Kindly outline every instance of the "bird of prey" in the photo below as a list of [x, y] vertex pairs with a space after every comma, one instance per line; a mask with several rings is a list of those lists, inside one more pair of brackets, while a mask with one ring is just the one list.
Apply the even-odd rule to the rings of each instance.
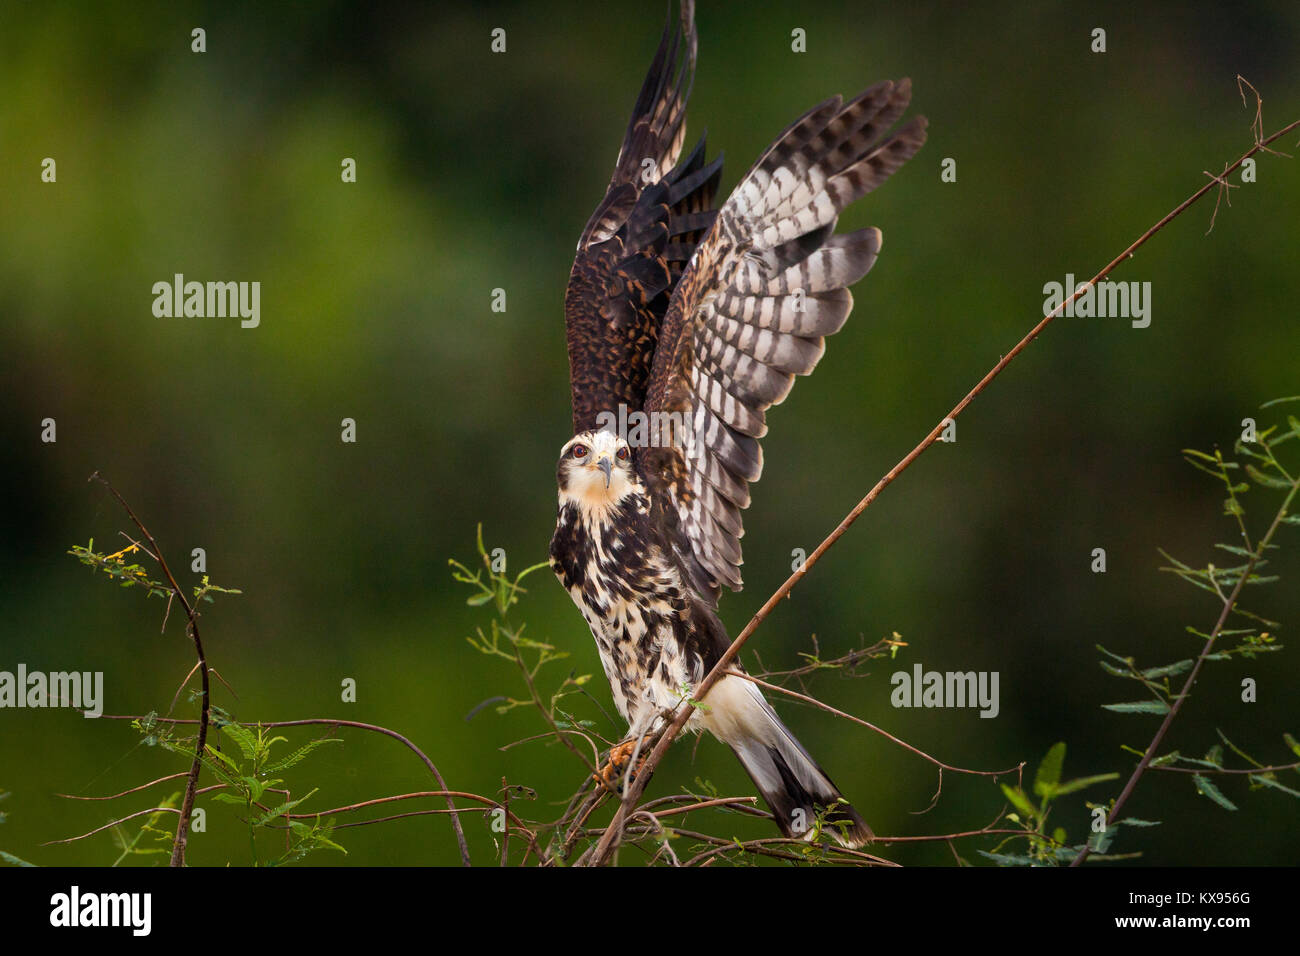
[[[924, 144], [926, 120], [916, 116], [892, 132], [910, 101], [910, 81], [880, 82], [846, 103], [838, 95], [816, 106], [782, 133], [716, 209], [722, 159], [706, 162], [704, 138], [682, 159], [686, 108], [698, 50], [692, 0], [683, 0], [680, 19], [671, 17], [635, 104], [607, 191], [582, 231], [564, 301], [573, 411], [573, 436], [562, 448], [557, 468], [558, 511], [549, 562], [592, 630], [617, 709], [629, 725], [629, 736], [611, 752], [606, 772], [625, 768], [643, 735], [657, 730], [731, 644], [715, 610], [721, 588], [741, 589], [741, 511], [750, 505], [749, 485], [760, 477], [767, 408], [785, 399], [796, 376], [810, 373], [824, 351], [824, 337], [840, 330], [853, 304], [848, 288], [872, 267], [882, 243], [878, 228], [835, 233], [840, 210], [880, 185]], [[711, 688], [686, 727], [709, 732], [733, 749], [786, 836], [859, 846], [871, 839], [869, 827], [780, 719], [753, 681], [728, 675]]]

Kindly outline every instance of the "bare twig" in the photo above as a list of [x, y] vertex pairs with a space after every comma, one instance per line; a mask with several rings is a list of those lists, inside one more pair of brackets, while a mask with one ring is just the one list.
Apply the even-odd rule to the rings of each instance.
[[164, 776], [132, 788], [113, 794], [105, 796], [88, 796], [59, 793], [54, 794], [64, 799], [87, 801], [108, 801], [143, 790], [162, 782], [188, 776], [188, 772], [180, 772]]
[[[504, 775], [501, 779], [502, 787], [502, 804], [503, 816], [508, 819], [510, 815], [509, 802], [509, 787], [507, 779]], [[500, 858], [500, 866], [503, 867], [507, 866], [509, 842], [509, 828], [508, 823], [504, 828]]]
[[180, 813], [176, 807], [156, 807], [135, 812], [120, 818], [86, 833], [73, 837], [48, 841], [40, 845], [50, 845], [71, 843], [84, 839], [114, 827], [135, 818], [143, 815], [163, 812]]
[[[691, 837], [716, 844], [713, 848], [697, 855], [686, 862], [684, 866], [702, 865], [711, 858], [728, 852], [739, 850], [746, 852], [762, 852], [765, 848], [782, 846], [803, 847], [808, 846], [807, 842], [797, 837], [773, 837], [740, 842], [713, 837], [703, 834], [691, 833]], [[862, 865], [873, 865], [895, 867], [899, 864], [862, 851], [835, 846], [826, 848], [838, 858], [848, 861], [855, 861]], [[784, 854], [782, 858], [790, 859], [806, 862], [805, 858], [797, 854]]]

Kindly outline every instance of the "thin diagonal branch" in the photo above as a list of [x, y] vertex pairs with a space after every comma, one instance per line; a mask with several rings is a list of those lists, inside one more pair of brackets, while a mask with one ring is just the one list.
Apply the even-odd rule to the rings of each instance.
[[198, 626], [196, 612], [171, 572], [156, 541], [115, 487], [96, 471], [89, 479], [101, 482], [121, 505], [131, 520], [152, 546], [152, 554], [167, 578], [173, 594], [185, 610], [187, 617], [187, 630], [194, 646], [201, 680], [202, 698], [195, 752], [188, 776], [169, 865], [174, 868], [184, 866], [190, 821], [205, 749], [210, 716], [210, 682], [209, 671]]
[[956, 773], [982, 776], [997, 777], [1020, 772], [1024, 766], [1024, 761], [1011, 768], [999, 771], [980, 771], [946, 764], [922, 750], [909, 744], [868, 721], [838, 709], [815, 698], [768, 682], [743, 672], [730, 670], [728, 674], [751, 682], [769, 690], [795, 699], [871, 730], [883, 736], [892, 742], [944, 770], [949, 770]]
[[[1129, 778], [1106, 818], [1106, 827], [1112, 826], [1118, 820], [1122, 809], [1155, 757], [1169, 730], [1188, 697], [1204, 663], [1211, 653], [1215, 643], [1236, 605], [1242, 590], [1265, 553], [1275, 533], [1288, 513], [1291, 503], [1300, 491], [1300, 479], [1294, 481], [1281, 506], [1227, 598], [1223, 600], [1219, 616], [1192, 668], [1141, 759]], [[1076, 867], [1086, 861], [1093, 850], [1086, 842], [1069, 866]]]

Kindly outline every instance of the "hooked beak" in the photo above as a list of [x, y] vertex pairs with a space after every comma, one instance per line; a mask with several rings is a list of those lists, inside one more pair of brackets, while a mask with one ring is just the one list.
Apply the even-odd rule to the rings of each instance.
[[603, 472], [605, 477], [605, 483], [607, 490], [610, 486], [611, 481], [612, 463], [608, 457], [602, 457], [597, 463], [597, 468]]

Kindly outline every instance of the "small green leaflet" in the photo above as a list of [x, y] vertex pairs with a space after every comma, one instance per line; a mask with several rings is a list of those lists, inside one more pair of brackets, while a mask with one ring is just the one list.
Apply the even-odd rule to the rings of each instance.
[[1143, 701], [1101, 705], [1103, 708], [1114, 712], [1129, 713], [1167, 714], [1170, 708], [1166, 702], [1157, 700]]
[[1230, 811], [1235, 811], [1239, 809], [1205, 776], [1197, 774], [1192, 777], [1198, 793], [1208, 797], [1221, 806]]

